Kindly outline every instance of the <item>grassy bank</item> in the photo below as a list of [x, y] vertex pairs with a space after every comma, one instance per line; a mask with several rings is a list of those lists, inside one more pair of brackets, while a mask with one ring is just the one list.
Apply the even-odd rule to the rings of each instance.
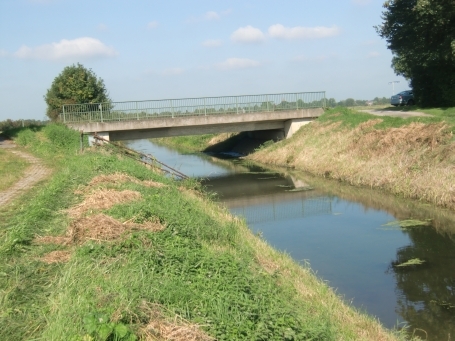
[[455, 117], [452, 111], [440, 112], [432, 117], [418, 117], [405, 119], [390, 117], [379, 117], [342, 108], [336, 108], [326, 112], [319, 120], [301, 128], [293, 137], [262, 149], [249, 156], [250, 159], [263, 163], [284, 166], [306, 171], [313, 174], [344, 181], [353, 185], [382, 189], [400, 196], [421, 200], [455, 210], [455, 174], [453, 166], [455, 162], [455, 145], [453, 136]]
[[35, 130], [23, 129], [15, 135], [15, 140], [30, 152], [51, 164], [54, 171], [51, 178], [20, 199], [20, 205], [10, 205], [0, 213], [0, 321], [1, 339], [10, 340], [305, 340], [394, 340], [405, 337], [384, 330], [377, 322], [348, 306], [325, 284], [314, 276], [309, 268], [299, 266], [287, 256], [272, 249], [261, 239], [251, 234], [246, 225], [208, 199], [193, 180], [178, 182], [150, 170], [128, 158], [116, 155], [106, 148], [79, 150], [79, 135], [56, 124]]

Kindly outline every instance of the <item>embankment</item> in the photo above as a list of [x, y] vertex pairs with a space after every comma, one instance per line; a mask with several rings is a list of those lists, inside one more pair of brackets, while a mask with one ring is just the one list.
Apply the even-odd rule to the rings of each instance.
[[364, 186], [384, 190], [400, 196], [420, 200], [455, 210], [455, 144], [452, 131], [453, 126], [444, 120], [435, 118], [422, 118], [406, 119], [387, 117], [380, 118], [346, 109], [339, 108], [326, 112], [319, 120], [301, 128], [292, 138], [263, 148], [248, 156], [252, 160], [263, 163], [289, 167], [316, 175], [339, 180], [357, 186]]
[[405, 337], [385, 330], [374, 320], [349, 306], [307, 268], [299, 266], [287, 256], [274, 250], [261, 239], [251, 234], [247, 226], [208, 198], [193, 180], [175, 181], [113, 152], [107, 147], [79, 151], [79, 134], [56, 124], [35, 130], [24, 129], [13, 134], [17, 143], [53, 168], [52, 177], [0, 212], [0, 288], [0, 326], [3, 340], [37, 339], [50, 340], [332, 340], [396, 340]]

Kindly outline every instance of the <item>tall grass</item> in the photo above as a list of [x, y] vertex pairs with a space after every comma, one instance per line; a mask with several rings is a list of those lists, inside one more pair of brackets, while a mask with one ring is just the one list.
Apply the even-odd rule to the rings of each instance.
[[[0, 289], [0, 329], [3, 340], [35, 339], [50, 340], [145, 340], [147, 336], [164, 337], [155, 325], [162, 320], [175, 325], [173, 330], [184, 330], [175, 322], [179, 319], [218, 340], [389, 340], [396, 339], [375, 321], [349, 307], [306, 268], [301, 267], [250, 233], [246, 225], [203, 195], [193, 181], [177, 182], [151, 171], [129, 159], [125, 159], [106, 150], [87, 149], [83, 154], [77, 151], [79, 135], [61, 126], [50, 125], [38, 131], [26, 130], [18, 132], [17, 136], [28, 149], [54, 165], [53, 177], [21, 200], [21, 204], [0, 215]], [[83, 217], [103, 213], [117, 220], [121, 226], [132, 223], [141, 224], [151, 220], [165, 228], [155, 232], [139, 229], [126, 231], [121, 237], [110, 240], [89, 240], [76, 243], [37, 243], [37, 236], [64, 236], [76, 219], [68, 214], [70, 208], [79, 207], [86, 196], [101, 189], [105, 193], [129, 190], [140, 193], [137, 199], [107, 208], [92, 207], [82, 213]], [[125, 174], [129, 180], [113, 181], [93, 185], [91, 181], [98, 175]], [[54, 263], [43, 261], [44, 257], [56, 251], [63, 252], [71, 256]]]

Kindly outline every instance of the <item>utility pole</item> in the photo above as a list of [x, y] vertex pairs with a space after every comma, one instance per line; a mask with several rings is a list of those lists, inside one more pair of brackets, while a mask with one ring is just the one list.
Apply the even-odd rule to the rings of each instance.
[[400, 81], [390, 81], [392, 82], [388, 82], [388, 84], [392, 84], [392, 97], [395, 93], [394, 88], [394, 84], [396, 83], [400, 83]]

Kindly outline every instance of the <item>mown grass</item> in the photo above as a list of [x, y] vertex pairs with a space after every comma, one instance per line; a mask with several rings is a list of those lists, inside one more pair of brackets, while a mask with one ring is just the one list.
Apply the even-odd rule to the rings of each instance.
[[28, 164], [24, 159], [14, 154], [8, 149], [0, 149], [0, 159], [2, 160], [0, 164], [0, 191], [3, 191], [8, 188], [19, 179], [21, 178]]
[[[409, 124], [415, 122], [426, 124], [445, 122], [455, 128], [455, 108], [451, 108], [446, 111], [435, 109], [421, 110], [418, 108], [409, 109], [409, 107], [405, 107], [404, 111], [418, 111], [434, 115], [432, 116], [420, 116], [404, 118], [389, 116], [380, 116], [381, 122], [375, 125], [376, 129], [398, 128]], [[361, 124], [373, 119], [377, 119], [379, 116], [343, 107], [337, 107], [326, 111], [317, 121], [326, 123], [335, 122], [340, 122], [342, 127], [354, 128]], [[401, 109], [391, 108], [387, 108], [387, 110], [393, 110], [398, 111]]]
[[[172, 324], [180, 318], [210, 336], [218, 340], [395, 340], [394, 336], [372, 319], [351, 309], [307, 268], [303, 268], [250, 233], [246, 225], [203, 195], [193, 180], [177, 182], [152, 171], [133, 161], [113, 154], [107, 149], [89, 149], [82, 153], [78, 152], [79, 134], [58, 125], [49, 125], [38, 131], [26, 129], [17, 132], [15, 139], [34, 154], [53, 164], [54, 175], [0, 214], [0, 329], [3, 340], [39, 339], [44, 340], [160, 340], [165, 338], [156, 328], [151, 331], [150, 323], [162, 319]], [[120, 237], [110, 240], [87, 240], [74, 243], [37, 243], [37, 236], [63, 236], [76, 220], [67, 209], [79, 207], [87, 194], [103, 188], [105, 193], [128, 190], [140, 193], [138, 199], [101, 209], [95, 205], [81, 213], [84, 217], [103, 213], [117, 220], [121, 226], [131, 222], [139, 224], [151, 221], [163, 225], [161, 231], [137, 230], [127, 231]], [[125, 174], [134, 180], [102, 183], [94, 187], [90, 181], [96, 177], [108, 174]], [[65, 252], [69, 257], [53, 263], [43, 261], [44, 257], [54, 251]], [[150, 180], [161, 185], [146, 185]], [[184, 335], [179, 340], [190, 339]]]

